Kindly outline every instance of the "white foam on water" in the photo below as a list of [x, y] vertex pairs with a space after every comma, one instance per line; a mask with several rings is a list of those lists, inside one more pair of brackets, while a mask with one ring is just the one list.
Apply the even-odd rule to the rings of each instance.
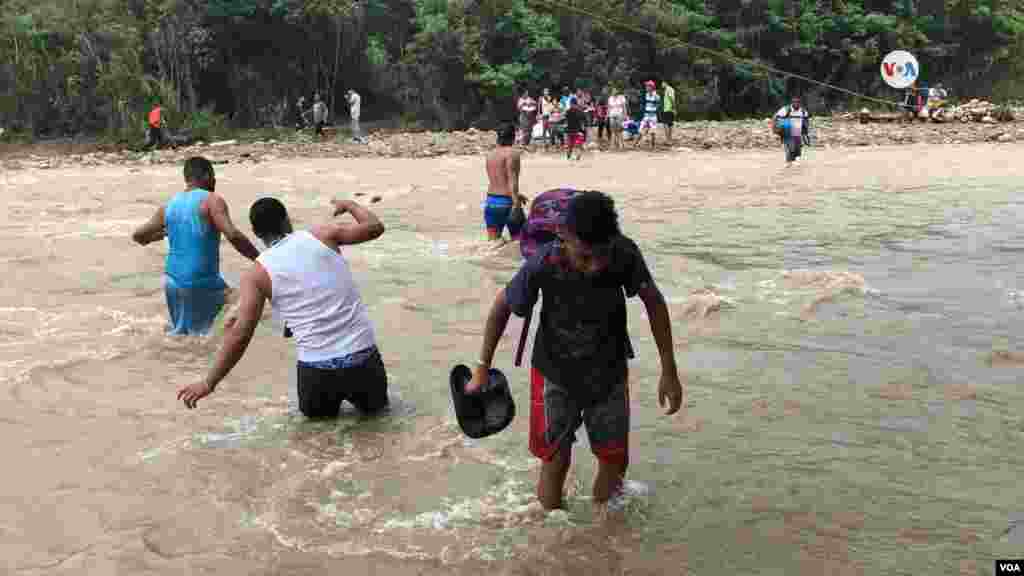
[[615, 512], [638, 511], [647, 507], [651, 490], [649, 486], [642, 482], [631, 480], [626, 480], [623, 485], [621, 492], [608, 501], [607, 507], [609, 512]]

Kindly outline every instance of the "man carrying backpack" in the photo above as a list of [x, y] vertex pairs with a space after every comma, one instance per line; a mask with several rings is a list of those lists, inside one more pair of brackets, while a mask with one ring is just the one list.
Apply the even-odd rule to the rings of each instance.
[[776, 114], [774, 119], [776, 130], [783, 142], [787, 166], [800, 157], [805, 137], [809, 139], [809, 132], [810, 126], [809, 115], [806, 109], [802, 107], [800, 96], [794, 96], [790, 105], [782, 107]]
[[[684, 397], [676, 366], [667, 304], [655, 283], [636, 244], [620, 232], [613, 200], [602, 192], [590, 191], [568, 196], [572, 191], [558, 190], [567, 197], [556, 240], [537, 247], [504, 290], [499, 291], [487, 319], [481, 355], [465, 393], [474, 394], [487, 380], [494, 352], [512, 313], [527, 319], [540, 293], [544, 293], [539, 325], [533, 349], [531, 375], [530, 451], [543, 462], [537, 488], [538, 499], [546, 510], [563, 507], [563, 489], [571, 461], [571, 452], [576, 430], [585, 423], [591, 447], [600, 463], [592, 491], [595, 502], [604, 503], [621, 491], [628, 462], [629, 396], [627, 362], [634, 355], [627, 330], [626, 296], [638, 296], [644, 302], [661, 359], [662, 372], [658, 387], [659, 404], [668, 404], [667, 414], [678, 412]], [[530, 213], [558, 200], [547, 197], [537, 197]]]

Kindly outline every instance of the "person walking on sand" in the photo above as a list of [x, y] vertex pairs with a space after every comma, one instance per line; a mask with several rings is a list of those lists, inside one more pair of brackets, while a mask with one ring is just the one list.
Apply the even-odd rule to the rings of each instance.
[[297, 388], [300, 411], [309, 418], [331, 418], [339, 415], [342, 401], [348, 401], [365, 414], [377, 413], [389, 406], [387, 374], [377, 344], [374, 328], [341, 247], [370, 241], [382, 235], [385, 227], [372, 212], [353, 201], [332, 201], [334, 218], [350, 213], [356, 224], [333, 222], [294, 232], [284, 204], [274, 198], [261, 198], [253, 204], [249, 214], [253, 231], [267, 247], [241, 279], [240, 298], [236, 311], [226, 321], [225, 337], [212, 368], [204, 379], [180, 389], [177, 396], [190, 409], [195, 408], [198, 401], [212, 393], [243, 356], [268, 301], [276, 314], [292, 329], [297, 351]]
[[497, 146], [486, 158], [486, 170], [489, 183], [484, 205], [484, 219], [489, 241], [501, 241], [504, 228], [508, 227], [512, 242], [518, 240], [521, 229], [521, 223], [510, 217], [521, 209], [522, 196], [519, 192], [519, 183], [521, 160], [521, 151], [515, 148], [515, 125], [507, 124], [498, 129]]
[[784, 106], [776, 113], [774, 120], [778, 126], [783, 123], [788, 123], [788, 130], [783, 128], [780, 133], [785, 152], [786, 164], [790, 165], [801, 156], [803, 141], [803, 136], [807, 128], [806, 123], [808, 116], [807, 111], [802, 106], [800, 96], [793, 96], [790, 105]]
[[235, 227], [230, 217], [227, 204], [223, 198], [215, 192], [216, 181], [212, 164], [204, 157], [190, 157], [184, 163], [185, 190], [176, 194], [166, 206], [161, 206], [150, 220], [133, 232], [132, 239], [142, 246], [168, 238], [169, 248], [166, 258], [165, 293], [171, 324], [170, 334], [206, 334], [225, 303], [226, 284], [221, 276], [219, 244], [222, 234], [244, 257], [254, 260], [259, 256], [259, 252], [246, 235]]
[[505, 288], [498, 292], [486, 322], [480, 358], [465, 392], [472, 395], [486, 383], [493, 356], [512, 313], [526, 318], [542, 293], [542, 308], [532, 354], [530, 374], [531, 398], [529, 449], [542, 463], [536, 492], [542, 506], [549, 510], [563, 507], [563, 492], [577, 428], [585, 424], [591, 448], [598, 460], [598, 471], [593, 486], [593, 501], [604, 504], [621, 491], [628, 464], [629, 403], [628, 364], [633, 352], [627, 328], [626, 297], [639, 296], [645, 306], [661, 361], [661, 376], [656, 390], [659, 402], [671, 415], [681, 409], [684, 393], [676, 366], [668, 307], [635, 243], [620, 232], [613, 200], [602, 192], [590, 191], [574, 195], [558, 228], [558, 239], [542, 246], [522, 266]]
[[644, 99], [644, 115], [640, 125], [640, 136], [637, 140], [636, 144], [637, 148], [641, 143], [645, 134], [650, 134], [650, 140], [652, 151], [656, 145], [656, 135], [658, 123], [658, 118], [660, 98], [656, 90], [656, 84], [653, 80], [649, 80], [645, 83], [646, 91]]

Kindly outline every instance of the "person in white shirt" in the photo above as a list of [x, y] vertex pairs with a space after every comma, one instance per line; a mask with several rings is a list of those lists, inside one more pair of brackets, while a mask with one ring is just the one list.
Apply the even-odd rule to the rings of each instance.
[[522, 136], [521, 143], [527, 146], [531, 143], [533, 128], [536, 123], [537, 113], [537, 101], [530, 95], [528, 91], [524, 91], [518, 102], [520, 128]]
[[348, 401], [363, 413], [374, 413], [388, 407], [387, 376], [377, 345], [374, 328], [346, 260], [341, 251], [341, 246], [367, 242], [381, 236], [385, 228], [375, 214], [353, 201], [333, 201], [334, 217], [349, 213], [356, 220], [355, 224], [333, 222], [294, 232], [284, 204], [273, 198], [261, 198], [252, 205], [250, 217], [254, 232], [268, 247], [240, 280], [240, 302], [225, 323], [225, 337], [212, 369], [204, 379], [178, 390], [178, 398], [189, 408], [211, 393], [243, 356], [268, 301], [293, 334], [297, 350], [298, 399], [301, 412], [309, 418], [336, 417], [343, 401]]
[[628, 102], [626, 98], [622, 93], [618, 86], [613, 86], [610, 96], [607, 103], [611, 138], [611, 144], [613, 148], [623, 148], [623, 137], [624, 123], [629, 114], [628, 109]]
[[364, 140], [361, 135], [360, 125], [361, 99], [360, 95], [352, 89], [347, 91], [346, 97], [349, 107], [351, 122], [351, 128], [353, 141], [358, 142], [363, 142]]
[[801, 155], [804, 135], [808, 133], [809, 116], [806, 109], [802, 107], [800, 96], [794, 96], [789, 106], [784, 106], [776, 113], [775, 118], [776, 126], [782, 121], [788, 121], [789, 131], [783, 130], [780, 134], [784, 147], [787, 165], [798, 159]]

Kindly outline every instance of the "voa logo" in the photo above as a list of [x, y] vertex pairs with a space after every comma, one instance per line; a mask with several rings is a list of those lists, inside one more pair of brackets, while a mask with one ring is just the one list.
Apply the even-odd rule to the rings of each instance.
[[996, 575], [1015, 574], [1024, 574], [1024, 569], [1022, 569], [1022, 561], [996, 561]]

